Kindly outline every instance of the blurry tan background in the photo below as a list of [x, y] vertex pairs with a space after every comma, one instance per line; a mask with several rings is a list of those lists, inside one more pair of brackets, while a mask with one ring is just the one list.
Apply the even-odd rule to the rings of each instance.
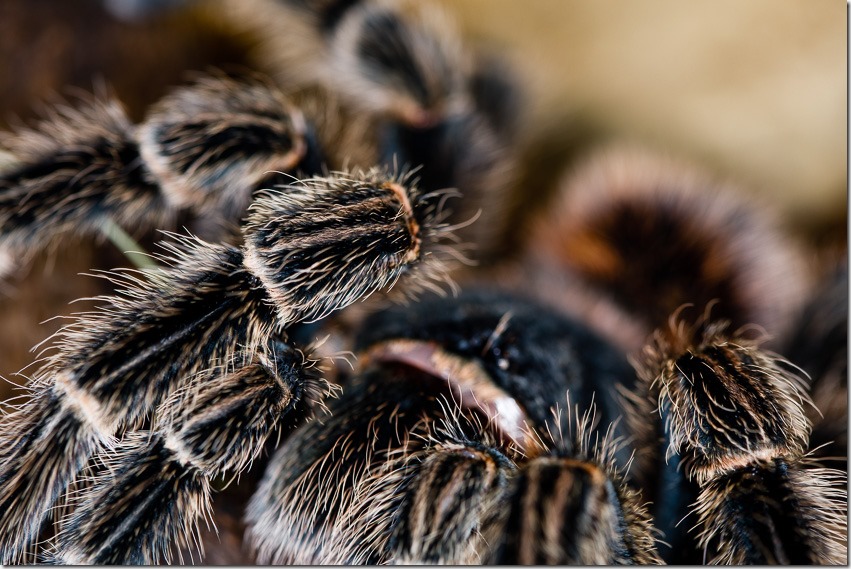
[[[626, 140], [684, 157], [731, 178], [781, 206], [790, 230], [811, 243], [843, 248], [847, 238], [847, 50], [846, 3], [832, 0], [441, 0], [459, 19], [465, 34], [492, 46], [509, 59], [523, 80], [525, 91], [521, 191], [534, 193], [555, 182], [569, 161], [597, 141]], [[41, 103], [72, 85], [89, 91], [100, 82], [111, 85], [136, 119], [171, 86], [185, 81], [187, 71], [227, 65], [251, 66], [250, 41], [234, 22], [229, 24], [211, 16], [214, 1], [186, 2], [133, 19], [119, 19], [98, 0], [0, 0], [0, 128], [5, 128], [14, 117], [29, 121]], [[55, 330], [61, 321], [37, 324], [50, 316], [86, 309], [86, 304], [67, 305], [72, 299], [105, 292], [102, 282], [74, 275], [95, 267], [108, 268], [126, 263], [110, 245], [83, 244], [39, 260], [11, 297], [0, 294], [0, 376], [21, 381], [11, 375], [34, 358], [27, 350]]]
[[788, 212], [811, 221], [845, 211], [847, 114], [847, 5], [841, 0], [533, 0], [448, 0], [443, 3], [458, 14], [467, 34], [501, 45], [523, 76], [531, 99], [531, 127], [539, 132], [563, 115], [578, 114], [632, 140], [681, 153], [732, 176], [758, 192], [780, 201]]

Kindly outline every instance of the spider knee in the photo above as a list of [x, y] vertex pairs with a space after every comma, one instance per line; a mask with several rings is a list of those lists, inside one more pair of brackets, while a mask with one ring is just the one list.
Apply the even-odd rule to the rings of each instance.
[[839, 494], [830, 488], [842, 473], [812, 467], [806, 456], [810, 426], [801, 404], [809, 401], [791, 367], [775, 356], [760, 350], [754, 342], [724, 333], [724, 324], [707, 325], [699, 339], [692, 338], [693, 331], [683, 326], [673, 327], [666, 342], [658, 332], [655, 344], [647, 348], [642, 374], [659, 401], [659, 407], [670, 441], [669, 454], [681, 454], [687, 477], [697, 482], [699, 493], [693, 509], [698, 518], [698, 540], [712, 562], [729, 564], [816, 563], [838, 563], [845, 557], [836, 536], [843, 533], [846, 526]]

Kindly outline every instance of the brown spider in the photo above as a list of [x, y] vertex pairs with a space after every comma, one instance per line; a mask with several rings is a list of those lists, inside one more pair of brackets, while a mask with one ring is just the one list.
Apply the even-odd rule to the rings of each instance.
[[[846, 460], [812, 443], [845, 445], [845, 408], [814, 418], [812, 411], [846, 389], [847, 269], [839, 269], [820, 290], [800, 279], [801, 257], [767, 213], [724, 185], [689, 168], [633, 150], [611, 150], [592, 157], [568, 175], [546, 213], [537, 217], [520, 255], [497, 263], [488, 248], [509, 222], [505, 190], [517, 172], [514, 114], [521, 96], [501, 65], [468, 50], [444, 13], [430, 5], [366, 0], [287, 0], [248, 14], [240, 2], [228, 8], [258, 29], [274, 23], [274, 60], [282, 77], [209, 73], [158, 101], [138, 125], [108, 96], [56, 109], [42, 123], [7, 134], [0, 172], [0, 253], [10, 274], [44, 247], [60, 247], [65, 236], [92, 236], [116, 224], [132, 231], [172, 228], [183, 215], [203, 220], [208, 239], [168, 233], [153, 267], [108, 272], [114, 293], [58, 331], [33, 373], [22, 402], [11, 406], [0, 425], [0, 562], [47, 561], [69, 564], [155, 563], [219, 548], [200, 523], [223, 523], [251, 560], [263, 563], [419, 563], [584, 564], [702, 562], [737, 564], [846, 562], [845, 472], [819, 465], [819, 457], [842, 469]], [[351, 370], [326, 365], [350, 352]], [[226, 512], [244, 510], [245, 529]]]

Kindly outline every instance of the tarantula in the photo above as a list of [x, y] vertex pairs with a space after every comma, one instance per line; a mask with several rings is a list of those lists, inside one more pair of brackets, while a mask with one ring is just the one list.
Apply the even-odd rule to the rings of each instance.
[[[371, 0], [289, 0], [239, 18], [276, 29], [274, 56], [282, 77], [207, 75], [163, 99], [135, 126], [115, 101], [98, 99], [58, 110], [36, 127], [8, 134], [3, 145], [12, 158], [0, 170], [0, 247], [8, 271], [67, 235], [91, 235], [114, 223], [132, 229], [171, 228], [187, 212], [201, 220], [207, 239], [168, 233], [154, 267], [107, 272], [116, 291], [59, 331], [33, 375], [23, 402], [9, 409], [0, 426], [0, 555], [1, 562], [154, 563], [219, 547], [200, 526], [229, 518], [217, 495], [244, 512], [247, 529], [226, 527], [260, 563], [840, 563], [846, 561], [846, 509], [844, 408], [814, 416], [815, 408], [846, 392], [847, 269], [840, 268], [821, 291], [804, 283], [795, 249], [757, 206], [691, 170], [632, 151], [605, 152], [569, 175], [547, 214], [538, 218], [521, 256], [472, 271], [463, 265], [489, 260], [487, 246], [506, 222], [505, 188], [513, 171], [514, 110], [520, 95], [499, 64], [468, 51], [443, 14], [432, 7]], [[327, 365], [352, 350], [351, 367]]]

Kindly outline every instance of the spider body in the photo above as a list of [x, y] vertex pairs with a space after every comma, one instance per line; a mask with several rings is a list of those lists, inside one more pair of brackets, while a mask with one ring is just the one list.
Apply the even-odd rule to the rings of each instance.
[[[515, 175], [518, 90], [499, 63], [468, 50], [443, 13], [430, 6], [370, 0], [257, 1], [253, 13], [241, 2], [222, 2], [224, 9], [266, 39], [266, 56], [281, 72], [271, 79], [207, 75], [159, 100], [137, 126], [110, 100], [90, 102], [5, 137], [11, 161], [0, 169], [0, 248], [17, 263], [68, 235], [90, 235], [109, 223], [166, 228], [189, 210], [209, 233], [208, 239], [168, 235], [157, 268], [108, 272], [116, 291], [56, 334], [20, 405], [5, 415], [0, 434], [0, 560], [122, 564], [182, 560], [211, 545], [200, 523], [222, 519], [214, 497], [221, 481], [255, 482], [229, 507], [246, 520], [229, 526], [223, 544], [242, 543], [251, 560], [263, 563], [359, 563], [646, 564], [666, 561], [729, 563], [836, 563], [844, 560], [846, 494], [843, 473], [820, 467], [811, 435], [845, 444], [841, 404], [821, 418], [809, 408], [848, 388], [839, 338], [847, 323], [846, 270], [823, 293], [838, 307], [822, 318], [797, 252], [762, 210], [725, 185], [683, 167], [633, 152], [603, 152], [569, 175], [516, 258], [497, 264], [492, 254], [507, 222], [506, 188]], [[354, 354], [352, 371], [319, 365], [348, 349]], [[471, 257], [493, 263], [484, 269], [459, 270]], [[759, 327], [780, 336], [773, 346], [758, 336]], [[816, 331], [801, 340], [790, 325]], [[406, 303], [387, 309], [386, 295]]]

